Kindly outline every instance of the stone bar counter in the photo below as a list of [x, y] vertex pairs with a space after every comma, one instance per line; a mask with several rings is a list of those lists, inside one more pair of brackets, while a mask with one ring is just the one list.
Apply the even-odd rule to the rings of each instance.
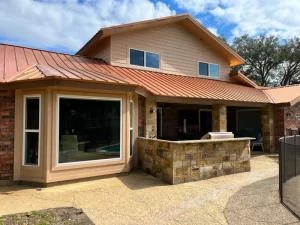
[[139, 164], [142, 169], [148, 173], [165, 181], [171, 184], [176, 184], [212, 178], [214, 177], [237, 173], [250, 171], [250, 141], [254, 138], [240, 138], [218, 139], [182, 141], [171, 141], [139, 137], [138, 143], [139, 157]]

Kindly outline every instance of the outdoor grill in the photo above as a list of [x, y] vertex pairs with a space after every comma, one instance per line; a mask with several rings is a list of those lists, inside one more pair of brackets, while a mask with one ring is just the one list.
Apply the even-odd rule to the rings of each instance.
[[225, 139], [234, 138], [234, 134], [231, 132], [208, 132], [208, 133], [204, 135], [201, 139], [201, 140], [210, 139], [215, 139], [213, 140], [220, 139]]

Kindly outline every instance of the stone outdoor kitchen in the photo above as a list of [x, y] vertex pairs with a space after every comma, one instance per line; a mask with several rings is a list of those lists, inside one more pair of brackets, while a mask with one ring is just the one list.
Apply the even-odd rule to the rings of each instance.
[[[178, 141], [156, 140], [148, 138], [139, 137], [138, 143], [139, 155], [139, 164], [143, 170], [171, 184], [175, 184], [182, 183], [215, 177], [234, 173], [250, 171], [250, 140], [254, 138], [231, 138], [212, 140], [192, 140]], [[227, 131], [227, 114], [225, 105], [214, 105], [212, 108], [212, 131], [223, 132]], [[146, 132], [151, 136], [156, 136], [157, 130], [157, 113], [146, 113]], [[146, 106], [146, 112], [148, 108], [155, 108], [155, 102], [148, 101], [150, 105]]]
[[252, 150], [269, 153], [278, 152], [279, 137], [285, 136], [287, 129], [297, 130], [300, 126], [300, 85], [274, 88], [260, 87], [238, 71], [231, 72], [231, 67], [244, 64], [244, 59], [226, 45], [196, 20], [187, 14], [168, 17], [111, 27], [103, 28], [74, 55], [60, 53], [10, 45], [0, 44], [0, 185], [27, 182], [46, 185], [64, 181], [128, 172], [133, 169], [139, 168], [171, 184], [177, 184], [235, 173], [251, 171], [250, 158]]

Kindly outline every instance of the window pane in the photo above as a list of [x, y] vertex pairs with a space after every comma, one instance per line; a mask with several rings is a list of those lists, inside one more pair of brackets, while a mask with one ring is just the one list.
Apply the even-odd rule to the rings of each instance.
[[26, 132], [25, 135], [25, 165], [38, 165], [38, 157], [39, 139], [39, 133], [37, 132]]
[[131, 49], [130, 50], [130, 63], [131, 65], [144, 66], [144, 52], [142, 51]]
[[162, 119], [161, 121], [162, 117], [162, 109], [160, 108], [161, 109], [157, 109], [157, 134], [158, 138], [162, 138]]
[[210, 64], [210, 76], [213, 77], [219, 77], [219, 65]]
[[59, 122], [59, 163], [78, 162], [82, 161], [97, 160], [115, 158], [120, 158], [120, 152], [121, 148], [120, 144], [120, 125], [121, 117], [120, 112], [121, 106], [120, 101], [96, 100], [74, 99], [60, 98], [59, 105], [60, 103]]
[[199, 62], [199, 75], [203, 75], [208, 76], [208, 64], [206, 63]]
[[159, 54], [154, 53], [146, 52], [146, 67], [155, 68], [159, 68], [159, 62], [160, 60], [159, 61], [159, 57], [160, 59]]
[[133, 102], [130, 102], [130, 128], [133, 128], [133, 110], [134, 112], [133, 107]]
[[133, 131], [131, 128], [130, 133], [130, 156], [134, 155], [133, 154]]
[[39, 98], [37, 97], [27, 97], [26, 100], [26, 109], [25, 107], [26, 112], [25, 125], [25, 129], [34, 129], [38, 130], [39, 128]]

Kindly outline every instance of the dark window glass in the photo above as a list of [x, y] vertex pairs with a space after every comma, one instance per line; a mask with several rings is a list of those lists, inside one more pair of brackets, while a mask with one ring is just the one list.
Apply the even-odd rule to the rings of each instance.
[[33, 129], [38, 130], [39, 128], [39, 98], [35, 97], [30, 97], [26, 98], [26, 112], [25, 125], [25, 129]]
[[38, 158], [39, 140], [39, 133], [37, 132], [26, 132], [25, 135], [25, 165], [38, 165]]
[[159, 62], [160, 60], [159, 61], [159, 57], [160, 59], [159, 54], [154, 53], [146, 52], [146, 67], [155, 68], [159, 69]]
[[212, 77], [219, 77], [219, 65], [211, 64], [210, 65], [209, 73], [211, 74], [208, 74]]
[[208, 64], [206, 63], [199, 62], [199, 75], [209, 76], [208, 75]]
[[134, 107], [133, 102], [130, 102], [130, 128], [133, 128], [133, 118], [134, 114], [133, 116], [134, 112]]
[[185, 111], [180, 111], [181, 117], [180, 125], [181, 124], [182, 124], [184, 119], [186, 119], [187, 126], [188, 125], [198, 125], [198, 111], [196, 110], [183, 110]]
[[120, 128], [121, 115], [120, 113], [121, 105], [120, 101], [75, 99], [60, 98], [59, 103], [60, 110], [59, 113], [59, 163], [64, 163], [86, 161], [116, 158], [120, 158], [121, 145]]
[[133, 123], [134, 117], [133, 119], [134, 114], [133, 116], [134, 112], [134, 107], [133, 102], [130, 102], [130, 156], [134, 155], [133, 154]]
[[134, 155], [133, 154], [133, 131], [131, 128], [130, 133], [130, 156]]
[[130, 63], [131, 65], [144, 66], [144, 51], [134, 50], [135, 49], [130, 49]]
[[158, 138], [162, 138], [162, 109], [160, 108], [158, 109], [157, 110], [157, 134]]

